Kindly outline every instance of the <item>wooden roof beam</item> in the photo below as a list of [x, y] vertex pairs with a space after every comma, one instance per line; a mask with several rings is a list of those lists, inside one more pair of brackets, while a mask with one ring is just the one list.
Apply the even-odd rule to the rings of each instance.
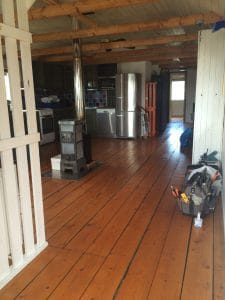
[[197, 55], [196, 57], [180, 58], [180, 60], [179, 61], [175, 61], [172, 59], [165, 59], [167, 60], [163, 59], [158, 61], [154, 61], [154, 64], [161, 65], [170, 65], [172, 64], [177, 65], [194, 64], [196, 65], [197, 63]]
[[118, 34], [134, 32], [139, 32], [153, 30], [160, 30], [173, 28], [180, 27], [190, 26], [195, 25], [197, 21], [202, 20], [204, 24], [209, 24], [213, 23], [218, 20], [218, 15], [211, 13], [206, 14], [202, 14], [192, 15], [182, 17], [178, 17], [156, 21], [132, 23], [100, 27], [88, 29], [82, 29], [77, 31], [57, 32], [51, 33], [37, 34], [33, 35], [33, 42], [41, 42], [62, 40], [66, 40], [70, 39], [79, 38], [113, 35]]
[[[198, 37], [197, 33], [193, 34], [175, 35], [173, 35], [153, 38], [122, 41], [105, 43], [94, 43], [82, 44], [82, 51], [84, 52], [93, 51], [97, 52], [98, 51], [109, 49], [118, 49], [130, 47], [151, 46], [168, 44], [174, 42], [181, 42], [196, 41]], [[42, 56], [59, 54], [63, 54], [72, 53], [73, 50], [72, 45], [70, 46], [55, 47], [50, 48], [36, 49], [32, 50], [32, 55], [33, 57], [38, 56]]]
[[48, 5], [56, 5], [59, 3], [55, 0], [43, 0], [41, 1]]
[[[172, 59], [177, 57], [182, 58], [197, 58], [197, 47], [170, 47], [167, 49], [166, 47], [162, 48], [148, 49], [139, 50], [125, 51], [121, 51], [112, 53], [103, 53], [98, 55], [86, 56], [83, 57], [83, 62], [86, 64], [93, 64], [116, 63], [120, 62], [141, 61], [156, 61], [167, 60]], [[60, 55], [62, 56], [57, 56], [43, 57], [43, 61], [53, 62], [68, 61], [72, 61], [73, 57], [72, 55]]]
[[[157, 60], [162, 59], [162, 57], [145, 55], [147, 56], [133, 57], [135, 56], [120, 57], [108, 59], [103, 59], [87, 58], [83, 60], [83, 64], [85, 65], [96, 64], [100, 64], [119, 63], [129, 62], [148, 61], [154, 63], [154, 61], [159, 61]], [[57, 62], [62, 61], [70, 61], [72, 60], [67, 58], [61, 59], [63, 58], [58, 57], [58, 60], [53, 60], [55, 59], [50, 60], [50, 59], [46, 61], [53, 61]], [[183, 52], [182, 56], [185, 57], [192, 57], [192, 54], [188, 53], [184, 54]], [[173, 57], [170, 55], [166, 55], [165, 58], [168, 59]]]
[[[97, 23], [93, 20], [82, 14], [77, 7], [75, 7], [73, 12], [73, 16], [75, 16], [79, 21], [83, 23], [89, 27], [96, 27], [97, 25]], [[49, 5], [59, 5], [58, 0], [43, 0], [41, 1]]]
[[173, 70], [185, 69], [189, 67], [195, 67], [196, 65], [196, 63], [192, 62], [194, 63], [177, 64], [179, 65], [174, 64], [170, 64], [166, 65], [167, 64], [163, 65], [165, 64], [162, 65], [158, 65], [161, 67], [159, 68]]
[[84, 13], [93, 12], [109, 9], [118, 8], [134, 5], [150, 3], [158, 1], [159, 0], [94, 0], [78, 1], [80, 0], [69, 3], [62, 3], [55, 5], [50, 5], [46, 7], [42, 8], [37, 8], [29, 10], [29, 19], [32, 20], [47, 18], [63, 16], [70, 15], [76, 13], [77, 8], [80, 13]]
[[128, 56], [130, 57], [132, 56], [137, 57], [149, 55], [150, 56], [154, 56], [154, 55], [163, 57], [164, 55], [169, 54], [174, 58], [176, 58], [180, 55], [184, 53], [197, 53], [197, 45], [193, 45], [186, 47], [187, 46], [167, 47], [157, 47], [145, 49], [137, 50], [120, 51], [114, 52], [108, 52], [96, 54], [87, 54], [82, 57], [87, 58], [103, 58], [124, 57]]
[[[117, 56], [123, 57], [128, 55], [129, 56], [134, 56], [147, 55], [145, 54], [151, 55], [155, 55], [155, 54], [163, 56], [166, 53], [170, 53], [175, 58], [179, 56], [176, 56], [182, 52], [197, 52], [197, 45], [191, 44], [193, 45], [183, 46], [185, 45], [179, 46], [175, 46], [155, 47], [145, 49], [133, 50], [124, 50], [112, 52], [90, 53], [91, 52], [83, 53], [83, 57], [86, 58], [84, 57], [106, 58], [119, 57]], [[72, 51], [68, 53], [72, 55]], [[67, 53], [62, 53], [63, 55]], [[51, 56], [47, 56], [45, 57], [49, 57]]]

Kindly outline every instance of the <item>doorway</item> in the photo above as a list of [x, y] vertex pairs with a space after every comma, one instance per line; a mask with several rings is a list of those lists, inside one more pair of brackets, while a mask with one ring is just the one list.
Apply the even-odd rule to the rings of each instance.
[[184, 119], [184, 113], [185, 93], [185, 73], [183, 72], [181, 73], [171, 73], [170, 76], [170, 121], [183, 121]]

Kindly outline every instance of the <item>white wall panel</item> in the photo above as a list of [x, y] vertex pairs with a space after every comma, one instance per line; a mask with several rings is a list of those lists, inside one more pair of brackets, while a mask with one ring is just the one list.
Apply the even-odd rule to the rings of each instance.
[[195, 112], [194, 129], [193, 160], [194, 164], [198, 161], [201, 155], [208, 149], [209, 152], [216, 150], [218, 153], [218, 158], [221, 159], [222, 141], [224, 110], [224, 83], [225, 78], [224, 74], [225, 70], [225, 28], [213, 33], [211, 30], [204, 30], [199, 33], [199, 41], [198, 58], [197, 75], [196, 98]]
[[[196, 101], [196, 105], [194, 127], [193, 163], [196, 163], [202, 153], [204, 153], [208, 148], [209, 152], [216, 150], [218, 152], [218, 159], [222, 160], [223, 174], [225, 174], [225, 130], [224, 126], [225, 122], [225, 115], [224, 111], [225, 105], [225, 29], [222, 29], [217, 32], [212, 32], [211, 30], [207, 30], [200, 32], [199, 37], [198, 62], [197, 71]], [[225, 185], [223, 182], [223, 192], [222, 196], [223, 200], [223, 209], [224, 221], [225, 219]], [[224, 230], [225, 228], [225, 221], [224, 223]]]

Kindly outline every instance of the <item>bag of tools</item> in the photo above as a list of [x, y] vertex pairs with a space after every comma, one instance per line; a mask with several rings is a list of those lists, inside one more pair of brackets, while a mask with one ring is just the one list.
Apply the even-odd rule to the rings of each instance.
[[214, 211], [216, 205], [216, 201], [221, 192], [222, 188], [222, 177], [219, 162], [215, 160], [211, 160], [212, 156], [208, 156], [206, 152], [200, 159], [199, 164], [193, 165], [188, 166], [187, 169], [183, 186], [181, 190], [171, 186], [172, 195], [176, 198], [178, 204], [182, 212], [188, 215], [197, 216], [199, 212], [202, 217]]

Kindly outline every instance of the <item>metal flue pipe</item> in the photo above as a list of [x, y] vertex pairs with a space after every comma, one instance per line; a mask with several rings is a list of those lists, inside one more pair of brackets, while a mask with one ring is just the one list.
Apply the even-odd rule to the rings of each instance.
[[[74, 80], [74, 86], [75, 106], [75, 120], [84, 121], [85, 119], [85, 107], [84, 98], [83, 83], [82, 68], [80, 39], [73, 39], [73, 56], [74, 56], [73, 60]], [[72, 18], [73, 30], [78, 30], [79, 25], [77, 19], [73, 16]]]

